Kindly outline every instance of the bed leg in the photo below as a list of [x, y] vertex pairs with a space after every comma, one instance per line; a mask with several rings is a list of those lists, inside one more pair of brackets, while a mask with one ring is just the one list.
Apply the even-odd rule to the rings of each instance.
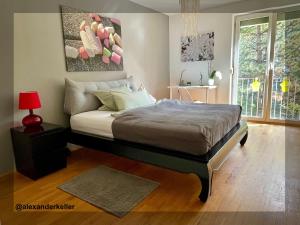
[[240, 142], [240, 145], [243, 146], [244, 146], [245, 142], [246, 143], [248, 136], [248, 130], [245, 135]]
[[199, 198], [202, 202], [206, 202], [208, 198], [211, 194], [212, 184], [212, 178], [213, 172], [210, 166], [211, 165], [207, 165], [207, 172], [206, 170], [205, 174], [197, 174], [201, 182], [202, 187], [201, 192], [199, 196]]

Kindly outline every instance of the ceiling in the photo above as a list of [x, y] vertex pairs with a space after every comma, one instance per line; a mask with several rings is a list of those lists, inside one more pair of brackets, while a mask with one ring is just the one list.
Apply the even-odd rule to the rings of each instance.
[[[159, 12], [166, 13], [176, 13], [180, 12], [179, 1], [180, 0], [129, 0], [131, 1], [146, 7], [149, 8], [153, 9]], [[228, 4], [237, 2], [246, 1], [244, 0], [200, 0], [200, 6], [201, 10], [211, 8], [217, 7]]]

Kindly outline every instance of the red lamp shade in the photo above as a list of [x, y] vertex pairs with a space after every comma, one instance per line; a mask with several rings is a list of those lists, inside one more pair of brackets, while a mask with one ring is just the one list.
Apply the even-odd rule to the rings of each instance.
[[19, 95], [19, 109], [23, 110], [25, 109], [29, 109], [29, 115], [23, 118], [22, 122], [24, 126], [28, 128], [33, 127], [39, 127], [42, 123], [43, 121], [41, 117], [37, 115], [33, 114], [33, 109], [41, 108], [41, 104], [38, 92], [34, 91], [29, 91], [31, 92], [21, 92]]
[[41, 104], [38, 92], [34, 91], [29, 91], [31, 92], [21, 92], [19, 95], [19, 109], [23, 110], [24, 109], [34, 109], [41, 108]]

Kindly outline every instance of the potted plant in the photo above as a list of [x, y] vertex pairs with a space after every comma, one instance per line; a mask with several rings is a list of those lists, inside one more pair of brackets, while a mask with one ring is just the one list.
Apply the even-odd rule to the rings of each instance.
[[219, 71], [213, 70], [215, 71], [211, 71], [213, 72], [209, 75], [209, 79], [208, 82], [209, 86], [213, 86], [214, 84], [215, 77], [217, 77], [220, 81], [222, 78], [222, 73]]

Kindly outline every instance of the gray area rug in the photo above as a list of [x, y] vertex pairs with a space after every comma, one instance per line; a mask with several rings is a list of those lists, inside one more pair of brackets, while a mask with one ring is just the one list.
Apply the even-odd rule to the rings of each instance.
[[123, 217], [156, 188], [160, 185], [157, 182], [143, 178], [120, 171], [104, 166], [100, 166], [96, 168], [83, 173], [62, 184], [58, 188], [85, 201], [90, 203], [95, 206], [103, 209], [119, 217]]

